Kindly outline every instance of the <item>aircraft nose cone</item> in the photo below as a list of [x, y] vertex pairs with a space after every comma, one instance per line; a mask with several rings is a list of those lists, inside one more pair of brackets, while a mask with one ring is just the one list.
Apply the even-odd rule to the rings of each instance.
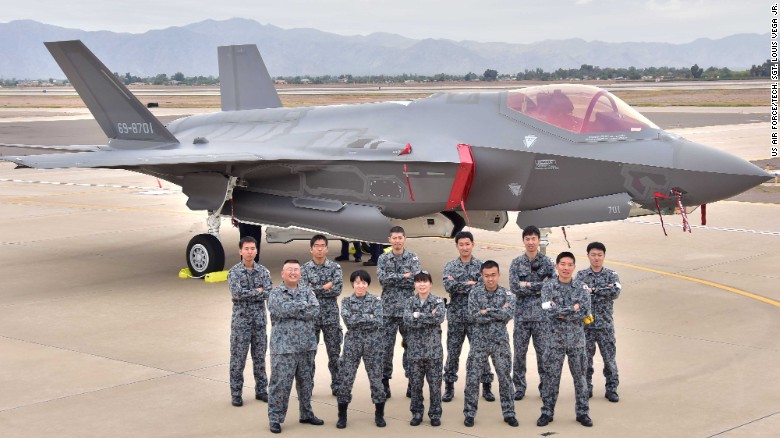
[[678, 183], [679, 187], [686, 191], [687, 204], [702, 204], [728, 198], [734, 196], [771, 179], [773, 175], [753, 164], [732, 154], [699, 144], [686, 141], [675, 150], [675, 167], [684, 172], [680, 174], [681, 179]]

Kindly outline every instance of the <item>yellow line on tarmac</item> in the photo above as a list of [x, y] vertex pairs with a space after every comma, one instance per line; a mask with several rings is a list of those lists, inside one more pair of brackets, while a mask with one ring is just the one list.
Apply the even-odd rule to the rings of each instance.
[[644, 271], [698, 283], [723, 290], [757, 300], [774, 306], [780, 308], [780, 302], [772, 299], [748, 292], [728, 286], [713, 282], [679, 274], [676, 274], [630, 264], [612, 261], [606, 261], [609, 263], [631, 268]]
[[[697, 283], [716, 288], [757, 300], [774, 306], [780, 308], [780, 301], [775, 300], [745, 291], [721, 284], [684, 275], [667, 272], [626, 263], [607, 260], [606, 263], [612, 264], [653, 273], [660, 275], [667, 276]], [[522, 248], [516, 245], [511, 245], [489, 242], [483, 242], [483, 245], [497, 246], [511, 248]]]

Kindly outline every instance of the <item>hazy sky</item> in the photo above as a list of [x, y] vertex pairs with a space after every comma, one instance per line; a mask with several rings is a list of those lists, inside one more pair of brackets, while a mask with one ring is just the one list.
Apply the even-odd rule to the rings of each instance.
[[177, 0], [140, 0], [116, 2], [109, 0], [47, 0], [25, 1], [7, 1], [0, 10], [0, 19], [4, 22], [21, 19], [29, 19], [69, 28], [137, 33], [211, 19], [221, 20], [236, 17], [251, 19], [284, 28], [313, 28], [343, 35], [364, 35], [374, 32], [390, 32], [417, 39], [427, 38], [528, 43], [549, 39], [579, 38], [612, 42], [641, 41], [683, 43], [704, 37], [717, 38], [738, 33], [765, 33], [769, 31], [770, 6], [773, 2], [750, 0], [635, 0], [473, 0], [469, 1], [391, 0], [382, 2], [363, 0], [223, 0], [219, 1]]

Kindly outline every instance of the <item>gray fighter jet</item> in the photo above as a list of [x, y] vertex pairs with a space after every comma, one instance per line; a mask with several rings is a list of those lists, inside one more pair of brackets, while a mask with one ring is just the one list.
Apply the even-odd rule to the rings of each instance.
[[295, 108], [283, 108], [255, 45], [219, 47], [222, 112], [181, 118], [164, 127], [79, 40], [45, 44], [108, 137], [107, 145], [76, 148], [83, 152], [4, 157], [24, 168], [118, 168], [148, 174], [181, 186], [190, 209], [208, 212], [209, 233], [195, 236], [188, 245], [187, 262], [194, 276], [224, 269], [224, 252], [218, 236], [221, 217], [231, 217], [241, 223], [311, 230], [356, 240], [383, 242], [391, 225], [403, 225], [411, 236], [449, 236], [467, 226], [497, 231], [507, 225], [507, 211], [519, 211], [517, 224], [546, 227], [625, 219], [636, 208], [655, 210], [708, 203], [730, 197], [768, 180], [772, 176], [745, 160], [667, 133], [607, 91], [591, 86], [558, 84], [498, 92], [439, 94], [415, 101]]

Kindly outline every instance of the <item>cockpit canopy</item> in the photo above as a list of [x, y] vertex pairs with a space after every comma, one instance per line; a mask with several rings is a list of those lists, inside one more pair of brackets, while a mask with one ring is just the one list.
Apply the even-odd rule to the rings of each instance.
[[659, 129], [657, 126], [623, 101], [609, 92], [593, 86], [570, 84], [537, 86], [509, 92], [507, 102], [509, 108], [532, 118], [575, 133], [614, 133], [637, 132], [646, 129]]

